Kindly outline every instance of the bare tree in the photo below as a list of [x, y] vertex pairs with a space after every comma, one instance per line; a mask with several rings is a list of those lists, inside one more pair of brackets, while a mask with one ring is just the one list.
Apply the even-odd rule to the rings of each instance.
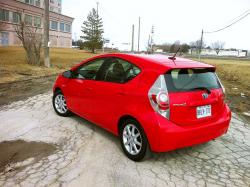
[[221, 41], [217, 41], [211, 44], [213, 50], [214, 49], [216, 51], [217, 55], [218, 55], [220, 51], [224, 48], [225, 42]]
[[170, 53], [175, 53], [181, 45], [180, 43], [181, 42], [177, 40], [177, 41], [174, 42], [170, 47]]
[[16, 33], [18, 38], [20, 39], [25, 50], [28, 64], [35, 65], [41, 65], [41, 60], [40, 56], [42, 45], [42, 38], [41, 29], [37, 27], [33, 27], [26, 24], [24, 18], [23, 14], [20, 14], [20, 23], [16, 25], [15, 30]]
[[202, 46], [201, 44], [201, 40], [195, 40], [197, 41], [190, 42], [189, 47], [190, 45], [191, 53], [192, 56], [193, 51], [196, 51], [196, 53], [200, 53], [200, 50], [204, 49], [206, 46], [205, 42], [203, 40], [202, 42]]

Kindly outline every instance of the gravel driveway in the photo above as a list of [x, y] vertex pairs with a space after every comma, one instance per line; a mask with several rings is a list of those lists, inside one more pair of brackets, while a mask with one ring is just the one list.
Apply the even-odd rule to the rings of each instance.
[[[0, 108], [0, 142], [18, 140], [23, 140], [26, 142], [42, 142], [56, 146], [54, 150], [49, 155], [43, 156], [27, 157], [27, 159], [15, 163], [11, 161], [12, 156], [4, 169], [0, 174], [0, 186], [43, 186], [47, 185], [54, 186], [175, 186], [179, 187], [186, 186], [238, 186], [243, 187], [245, 186], [250, 187], [250, 124], [245, 123], [234, 114], [232, 119], [231, 126], [227, 134], [215, 140], [205, 144], [160, 154], [152, 154], [152, 157], [142, 162], [137, 163], [129, 160], [124, 156], [120, 147], [118, 138], [85, 120], [75, 116], [65, 118], [57, 116], [54, 112], [51, 103], [51, 93], [47, 93], [31, 97], [24, 101], [19, 101]], [[13, 157], [17, 155], [22, 153], [16, 153]]]

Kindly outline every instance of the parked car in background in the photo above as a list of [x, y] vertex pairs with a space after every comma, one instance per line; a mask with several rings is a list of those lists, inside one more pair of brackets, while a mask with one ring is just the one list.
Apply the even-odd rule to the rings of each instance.
[[123, 54], [104, 54], [84, 61], [70, 70], [59, 75], [55, 83], [53, 90], [53, 105], [56, 113], [61, 116], [68, 116], [74, 113], [106, 129], [120, 138], [121, 146], [125, 154], [131, 159], [137, 161], [142, 160], [148, 150], [156, 152], [164, 152], [209, 141], [218, 137], [227, 132], [231, 116], [230, 110], [224, 100], [225, 96], [225, 91], [215, 72], [215, 67], [210, 65], [181, 58], [173, 58], [163, 55], [145, 55]]

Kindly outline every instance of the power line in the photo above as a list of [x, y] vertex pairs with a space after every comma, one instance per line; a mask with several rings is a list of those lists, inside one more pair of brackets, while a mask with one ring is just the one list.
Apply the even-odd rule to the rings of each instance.
[[237, 17], [236, 17], [228, 22], [227, 21], [227, 25], [229, 23], [231, 23], [237, 19], [241, 17], [247, 13], [249, 13], [250, 11], [250, 9], [247, 10]]
[[[234, 21], [228, 25], [217, 30], [211, 31], [204, 31], [204, 33], [215, 33], [226, 29], [230, 27], [240, 21], [246, 17], [250, 14], [249, 10], [247, 11], [240, 15], [242, 16], [239, 18], [238, 19], [239, 16], [236, 18], [232, 20], [236, 20]], [[246, 14], [244, 13], [249, 12]]]
[[237, 23], [246, 17], [250, 14], [250, 10], [248, 10], [246, 11], [239, 16], [235, 18], [231, 21], [234, 21], [228, 25], [217, 30], [211, 31], [203, 31], [203, 28], [202, 31], [201, 35], [200, 48], [199, 55], [199, 59], [200, 61], [201, 53], [203, 38], [203, 34], [210, 34], [214, 33], [219, 32], [228, 28]]

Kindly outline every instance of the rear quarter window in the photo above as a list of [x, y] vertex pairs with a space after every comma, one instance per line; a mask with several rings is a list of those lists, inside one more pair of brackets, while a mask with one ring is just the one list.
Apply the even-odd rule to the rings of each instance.
[[173, 69], [166, 73], [165, 76], [167, 87], [169, 92], [173, 92], [190, 91], [196, 88], [203, 87], [205, 87], [209, 89], [214, 89], [219, 88], [221, 87], [216, 75], [213, 69], [204, 68], [202, 69], [193, 69], [189, 68], [191, 69]]

